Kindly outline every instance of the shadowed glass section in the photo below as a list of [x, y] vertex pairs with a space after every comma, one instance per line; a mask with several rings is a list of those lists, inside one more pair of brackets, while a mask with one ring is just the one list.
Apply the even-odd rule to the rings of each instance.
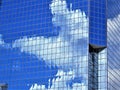
[[88, 68], [89, 72], [89, 78], [88, 83], [89, 87], [88, 90], [98, 90], [98, 53], [94, 52], [90, 52], [89, 55], [89, 70]]
[[1, 84], [0, 82], [0, 90], [8, 90], [7, 87], [8, 89], [8, 85], [3, 83]]

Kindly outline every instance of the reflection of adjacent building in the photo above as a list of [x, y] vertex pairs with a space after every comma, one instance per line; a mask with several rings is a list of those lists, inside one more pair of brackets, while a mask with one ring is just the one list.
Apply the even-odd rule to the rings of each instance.
[[107, 30], [107, 47], [108, 55], [107, 53], [108, 59], [107, 58], [108, 67], [108, 90], [120, 90], [120, 0], [108, 0], [108, 15]]
[[[1, 53], [0, 54], [4, 56], [0, 60], [4, 63], [0, 66], [2, 74], [0, 74], [0, 82], [5, 82], [6, 80], [8, 84], [0, 84], [0, 90], [7, 90], [8, 85], [12, 90], [19, 87], [20, 90], [24, 87], [28, 87], [32, 85], [38, 86], [42, 84], [46, 86], [50, 77], [50, 86], [54, 85], [59, 86], [51, 90], [57, 90], [61, 88], [65, 90], [65, 85], [62, 84], [68, 84], [67, 86], [71, 88], [77, 87], [82, 89], [74, 89], [77, 90], [107, 90], [107, 84], [108, 86], [107, 78], [108, 76], [109, 80], [109, 89], [114, 88], [115, 83], [120, 81], [113, 82], [115, 81], [113, 80], [119, 77], [118, 69], [117, 71], [115, 71], [117, 66], [119, 68], [118, 62], [119, 51], [113, 43], [109, 42], [107, 43], [107, 27], [106, 23], [107, 19], [106, 14], [106, 0], [79, 0], [73, 1], [73, 7], [75, 3], [81, 4], [82, 8], [84, 7], [85, 11], [81, 12], [82, 9], [78, 10], [73, 9], [71, 3], [71, 10], [62, 6], [66, 5], [65, 0], [53, 0], [52, 6], [50, 3], [36, 3], [30, 4], [35, 0], [29, 1], [25, 0], [19, 4], [19, 0], [11, 4], [10, 0], [8, 2], [4, 2], [6, 8], [11, 7], [8, 11], [11, 13], [8, 13], [7, 10], [3, 10], [2, 12], [7, 14], [0, 14], [6, 17], [1, 21], [4, 21], [3, 27], [1, 31], [7, 30], [11, 32], [6, 32], [7, 39], [13, 41], [15, 46], [14, 48], [19, 50], [15, 52], [13, 49], [10, 53], [10, 50], [5, 53]], [[46, 28], [51, 27], [51, 22], [55, 26], [60, 29], [59, 33], [58, 38], [48, 35], [53, 32], [51, 28], [51, 31], [47, 32]], [[49, 11], [53, 16], [51, 17], [46, 15], [47, 11], [43, 11], [45, 8], [42, 6], [46, 5], [50, 7], [53, 12]], [[54, 62], [57, 67], [48, 69], [49, 68], [46, 64], [48, 60], [51, 66]], [[59, 66], [65, 66], [59, 68], [64, 70], [57, 74], [61, 78], [58, 78], [55, 76]], [[112, 33], [112, 35], [108, 30], [108, 38], [113, 39], [116, 34]], [[107, 59], [110, 69], [107, 77], [107, 75]], [[14, 36], [15, 40], [7, 36], [7, 34]], [[54, 76], [58, 79], [53, 80], [55, 82], [53, 85], [52, 80]], [[17, 52], [25, 54], [23, 55], [17, 55]], [[71, 73], [67, 75], [67, 71], [72, 70]], [[19, 35], [23, 35], [27, 36], [25, 38], [21, 36], [19, 38]], [[107, 49], [109, 49], [108, 52], [109, 56], [107, 57]], [[45, 26], [39, 26], [38, 23], [42, 25], [45, 24]], [[39, 18], [44, 18], [45, 15], [45, 21]], [[22, 6], [14, 7], [18, 4]], [[46, 20], [48, 16], [51, 20]], [[72, 75], [72, 80], [68, 78]], [[25, 33], [25, 32], [31, 33], [29, 35]], [[112, 63], [116, 65], [111, 67]], [[38, 33], [42, 33], [41, 37]], [[41, 57], [45, 62], [41, 61]], [[17, 25], [18, 30], [15, 30]], [[14, 29], [15, 32], [10, 31]], [[11, 18], [5, 18], [9, 16]], [[19, 33], [19, 29], [22, 30]], [[31, 36], [35, 34], [37, 36]], [[113, 46], [115, 51], [113, 52]], [[3, 59], [7, 57], [9, 59]], [[83, 89], [84, 86], [87, 89]], [[38, 9], [37, 5], [40, 6]], [[112, 28], [114, 29], [115, 24]], [[41, 5], [43, 10], [41, 10]], [[12, 29], [11, 26], [15, 28]], [[44, 38], [44, 33], [46, 35]], [[5, 50], [0, 50], [2, 52]], [[111, 75], [113, 77], [111, 80]], [[35, 9], [32, 7], [35, 6]], [[117, 39], [115, 38], [114, 42]], [[115, 53], [118, 52], [118, 55]], [[35, 59], [32, 57], [35, 56]], [[60, 2], [64, 1], [64, 3]], [[116, 19], [116, 23], [118, 23]], [[36, 26], [34, 25], [38, 25], [38, 27]], [[11, 21], [12, 23], [8, 22]], [[120, 32], [115, 31], [118, 33]], [[18, 34], [17, 37], [16, 33]], [[51, 39], [47, 38], [50, 37]], [[68, 65], [70, 68], [69, 70]], [[33, 11], [38, 10], [39, 11]], [[1, 6], [1, 1], [0, 4]], [[108, 48], [107, 45], [108, 44]]]

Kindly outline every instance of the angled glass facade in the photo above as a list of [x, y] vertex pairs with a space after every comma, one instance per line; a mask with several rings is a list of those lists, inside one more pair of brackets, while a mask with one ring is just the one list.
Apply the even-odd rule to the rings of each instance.
[[119, 38], [120, 36], [120, 23], [119, 25], [120, 21], [120, 0], [115, 1], [113, 0], [108, 0], [108, 14], [107, 29], [108, 29], [107, 38], [108, 44], [107, 42], [108, 50], [108, 90], [119, 90], [120, 88], [120, 57], [119, 59], [120, 53], [120, 42], [119, 44], [120, 40]]
[[[112, 3], [112, 0], [95, 0], [1, 0], [0, 3], [0, 85], [4, 84], [7, 85], [8, 90], [69, 90], [118, 90], [119, 85], [117, 83], [116, 87], [114, 84], [119, 82], [119, 72], [118, 74], [119, 69], [119, 49], [118, 45], [119, 35], [116, 34], [120, 31], [115, 28], [119, 28], [119, 14], [117, 18], [113, 19], [117, 15], [109, 14], [110, 3]], [[114, 57], [111, 55], [116, 55], [117, 51], [118, 55]], [[111, 32], [114, 28], [116, 31]], [[115, 52], [111, 52], [114, 48]]]

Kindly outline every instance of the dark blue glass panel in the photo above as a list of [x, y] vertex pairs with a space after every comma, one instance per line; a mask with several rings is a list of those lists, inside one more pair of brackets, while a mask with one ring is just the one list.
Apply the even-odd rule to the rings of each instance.
[[106, 34], [107, 36], [106, 32], [107, 34], [106, 30], [107, 32], [106, 25], [106, 1], [104, 0], [91, 0], [90, 3], [90, 12], [89, 21], [90, 19], [89, 23], [90, 27], [89, 30], [90, 28], [89, 33], [89, 43], [92, 45], [98, 46], [102, 47], [100, 46], [105, 47], [106, 45], [106, 39], [107, 41], [106, 37], [107, 39]]
[[[0, 33], [2, 34], [5, 41], [6, 42], [10, 42], [15, 40], [23, 36], [31, 36], [36, 35], [36, 36], [40, 35], [49, 36], [54, 35], [55, 28], [53, 28], [52, 21], [52, 15], [50, 10], [49, 7], [50, 0], [44, 0], [45, 3], [43, 3], [43, 0], [33, 1], [26, 1], [22, 0], [18, 1], [12, 0], [3, 0], [0, 12]], [[45, 8], [40, 8], [43, 7]], [[44, 30], [43, 28], [44, 26]]]

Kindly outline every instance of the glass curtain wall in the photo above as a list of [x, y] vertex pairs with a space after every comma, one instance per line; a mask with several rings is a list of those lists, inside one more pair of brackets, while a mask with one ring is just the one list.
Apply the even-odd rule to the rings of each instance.
[[88, 90], [88, 33], [89, 26], [88, 9], [88, 0], [2, 0], [0, 11], [0, 83], [6, 83], [8, 86], [8, 90], [62, 90], [60, 89], [67, 90]]
[[119, 90], [120, 88], [120, 56], [119, 58], [120, 54], [120, 0], [108, 0], [108, 18], [107, 25], [108, 35], [107, 33], [108, 40], [107, 38], [108, 46], [107, 44], [108, 48], [108, 90]]
[[106, 20], [107, 16], [107, 0], [88, 0], [90, 1], [89, 8], [89, 79], [88, 81], [89, 90], [107, 90], [107, 48], [106, 50], [107, 44], [107, 18]]

